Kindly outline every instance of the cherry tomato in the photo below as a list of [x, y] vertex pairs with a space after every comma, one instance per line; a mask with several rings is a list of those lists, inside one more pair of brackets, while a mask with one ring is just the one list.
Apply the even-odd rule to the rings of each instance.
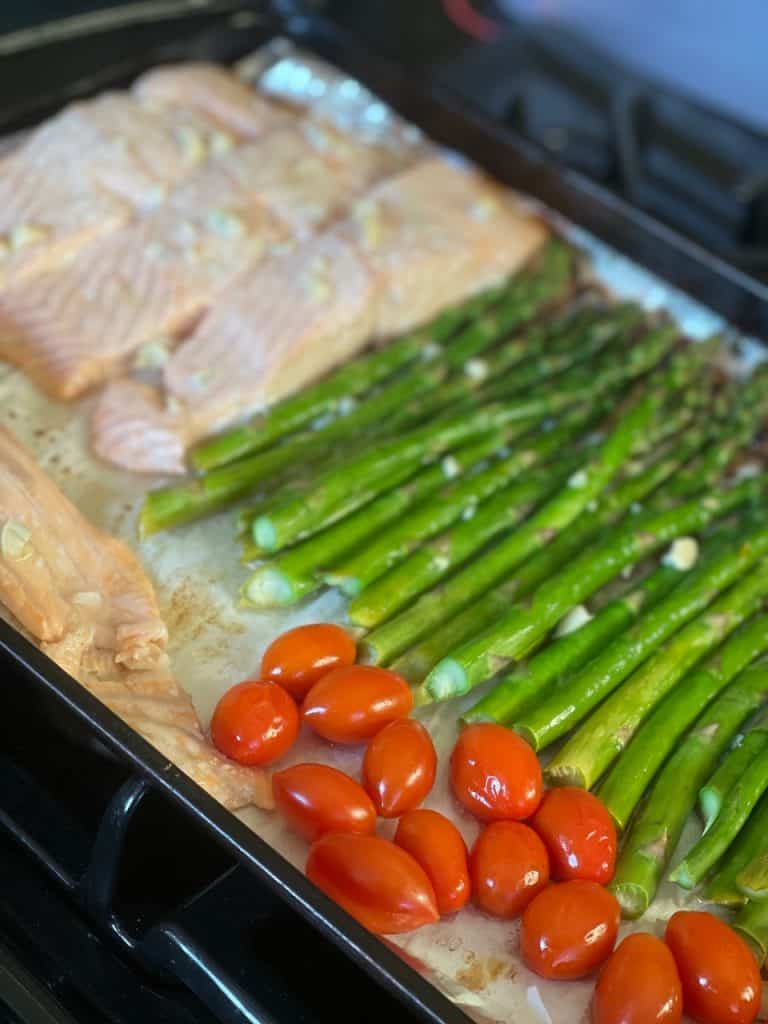
[[592, 1024], [679, 1024], [682, 1017], [682, 989], [674, 959], [665, 943], [649, 933], [635, 933], [624, 939], [605, 964], [597, 983], [592, 1001], [591, 1016]]
[[420, 723], [411, 719], [399, 719], [384, 727], [370, 742], [363, 761], [363, 785], [373, 801], [379, 815], [386, 818], [397, 817], [419, 805], [428, 794], [434, 783], [436, 773], [437, 757], [430, 735]]
[[215, 746], [229, 758], [248, 766], [263, 765], [278, 759], [293, 745], [299, 730], [299, 717], [295, 702], [283, 688], [271, 682], [245, 681], [228, 690], [219, 701], [214, 711], [211, 723], [211, 737]]
[[454, 794], [467, 810], [483, 821], [525, 819], [535, 812], [541, 799], [542, 776], [537, 757], [529, 745], [511, 730], [497, 724], [478, 724], [469, 726], [462, 731], [451, 756], [451, 781]]
[[537, 834], [529, 827], [518, 822], [502, 821], [488, 824], [477, 838], [470, 856], [470, 871], [474, 904], [492, 916], [509, 919], [517, 916], [534, 897], [545, 888], [549, 880], [549, 864], [546, 848]]
[[542, 891], [528, 905], [522, 915], [521, 950], [523, 959], [529, 968], [545, 978], [570, 980], [584, 977], [597, 968], [611, 953], [618, 933], [620, 914], [618, 902], [610, 892], [592, 881], [574, 880], [554, 885]]
[[329, 832], [345, 832], [371, 835], [375, 831], [376, 813], [373, 803], [363, 788], [349, 776], [331, 766], [303, 763], [275, 773], [271, 779], [276, 807], [293, 830], [311, 842]]
[[306, 868], [307, 877], [369, 930], [378, 934], [396, 934], [406, 932], [436, 921], [438, 917], [435, 895], [428, 877], [413, 857], [390, 841], [377, 837], [338, 833], [324, 836], [315, 842], [310, 850]]
[[307, 695], [302, 706], [303, 720], [319, 735], [332, 742], [353, 744], [369, 740], [386, 725], [397, 719], [407, 717], [413, 706], [413, 697], [410, 687], [402, 677], [388, 670], [369, 666], [351, 666], [333, 670], [316, 683]]
[[574, 786], [548, 790], [530, 824], [541, 837], [549, 853], [552, 877], [556, 880], [585, 879], [607, 885], [613, 876], [616, 856], [616, 831], [609, 813], [599, 799], [586, 790]]
[[324, 675], [337, 668], [354, 664], [356, 655], [356, 645], [354, 639], [341, 627], [331, 624], [315, 624], [296, 627], [282, 634], [268, 646], [261, 661], [261, 677], [279, 683], [298, 701], [302, 700], [314, 684]]
[[406, 851], [421, 865], [433, 886], [440, 915], [455, 913], [467, 903], [470, 893], [470, 885], [467, 848], [463, 838], [454, 824], [442, 814], [429, 809], [418, 809], [407, 812], [400, 820], [394, 839], [395, 843]]
[[696, 1020], [709, 1024], [751, 1024], [758, 1015], [761, 999], [761, 980], [756, 961], [745, 941], [725, 923], [710, 913], [694, 911], [679, 911], [672, 916], [667, 925], [665, 939], [675, 960], [682, 984], [684, 1012]]

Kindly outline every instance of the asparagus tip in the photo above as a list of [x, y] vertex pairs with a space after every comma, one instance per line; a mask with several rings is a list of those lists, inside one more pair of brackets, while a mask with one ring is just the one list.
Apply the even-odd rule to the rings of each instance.
[[608, 886], [616, 898], [621, 908], [622, 917], [632, 920], [640, 918], [645, 913], [649, 904], [647, 892], [640, 885], [633, 883], [619, 883]]
[[670, 881], [687, 890], [693, 889], [695, 885], [695, 881], [690, 872], [687, 864], [684, 859], [669, 875]]
[[443, 701], [464, 694], [469, 690], [469, 683], [466, 672], [460, 663], [449, 657], [443, 659], [436, 665], [425, 679], [424, 685], [434, 701]]
[[258, 608], [269, 608], [285, 606], [294, 603], [295, 599], [294, 588], [289, 578], [279, 569], [272, 566], [264, 566], [253, 573], [243, 587], [242, 594], [245, 602], [248, 606]]
[[267, 516], [259, 516], [254, 521], [252, 527], [252, 534], [254, 542], [263, 550], [269, 552], [275, 551], [278, 546], [278, 540], [275, 528], [272, 519]]

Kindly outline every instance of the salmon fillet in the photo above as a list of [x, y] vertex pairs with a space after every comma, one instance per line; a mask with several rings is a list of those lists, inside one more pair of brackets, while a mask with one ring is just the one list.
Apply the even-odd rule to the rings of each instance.
[[[171, 114], [144, 106], [130, 94], [107, 93], [92, 100], [73, 104], [30, 133], [22, 144], [0, 163], [0, 286], [60, 264], [94, 239], [108, 234], [140, 212], [149, 211], [165, 199], [170, 188], [190, 175], [208, 158], [230, 150], [237, 140], [216, 122], [192, 110], [178, 109]], [[279, 123], [281, 114], [263, 118], [264, 132]]]
[[375, 326], [376, 336], [384, 338], [404, 332], [430, 319], [443, 309], [493, 285], [525, 264], [543, 243], [548, 232], [542, 221], [522, 209], [509, 191], [494, 184], [480, 174], [435, 157], [424, 160], [372, 188], [368, 194], [356, 204], [346, 222], [338, 229], [361, 249], [380, 285], [380, 297]]
[[278, 108], [262, 97], [246, 82], [222, 66], [205, 62], [185, 62], [178, 64], [160, 66], [140, 76], [133, 85], [133, 93], [145, 105], [160, 109], [192, 109], [212, 119], [245, 139], [261, 137], [265, 123], [278, 115]]
[[[275, 402], [350, 356], [371, 339], [405, 331], [517, 270], [545, 240], [546, 230], [539, 221], [518, 207], [508, 192], [490, 185], [478, 172], [462, 170], [439, 159], [427, 159], [374, 188], [347, 219], [298, 252], [268, 261], [226, 291], [164, 367], [165, 394], [129, 380], [107, 389], [99, 399], [90, 428], [93, 448], [101, 458], [137, 472], [184, 473], [184, 452], [189, 445], [248, 412]], [[330, 264], [327, 282], [315, 268]]]
[[152, 216], [145, 217], [81, 252], [72, 262], [0, 293], [0, 355], [26, 371], [44, 390], [58, 398], [71, 399], [116, 373], [125, 358], [147, 341], [174, 337], [187, 330], [219, 294], [241, 272], [254, 266], [276, 244], [309, 235], [347, 204], [354, 185], [330, 171], [327, 160], [310, 149], [304, 137], [294, 130], [280, 130], [270, 133], [263, 143], [243, 146], [210, 163], [177, 188]]
[[293, 390], [358, 349], [372, 331], [376, 305], [375, 282], [355, 247], [327, 232], [294, 250], [272, 258], [231, 287], [171, 358], [164, 370], [165, 393], [127, 379], [108, 386], [99, 397], [92, 422], [92, 443], [97, 455], [125, 468], [158, 473], [184, 473], [184, 452], [190, 444], [242, 414]]
[[224, 759], [206, 739], [190, 699], [172, 676], [167, 653], [167, 632], [159, 613], [153, 587], [134, 555], [122, 543], [95, 529], [54, 485], [11, 434], [0, 428], [0, 602], [42, 650], [213, 795], [232, 809], [250, 804], [271, 806], [270, 782], [264, 772], [241, 767]]

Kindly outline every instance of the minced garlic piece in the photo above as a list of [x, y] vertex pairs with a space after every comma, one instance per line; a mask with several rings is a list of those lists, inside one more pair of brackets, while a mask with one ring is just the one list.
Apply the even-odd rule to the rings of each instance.
[[40, 242], [44, 240], [48, 237], [48, 231], [43, 227], [29, 223], [24, 223], [15, 227], [10, 234], [10, 247], [15, 250], [21, 249]]
[[181, 149], [186, 160], [193, 164], [197, 164], [203, 161], [207, 155], [207, 148], [204, 138], [199, 132], [187, 125], [182, 125], [177, 128], [176, 133]]
[[165, 340], [152, 340], [143, 344], [138, 350], [134, 362], [134, 368], [138, 370], [147, 369], [156, 369], [165, 365], [169, 359], [170, 353], [168, 345]]
[[555, 636], [560, 637], [568, 635], [575, 632], [587, 623], [592, 620], [593, 616], [583, 604], [579, 604], [569, 611], [560, 621], [555, 631]]
[[74, 594], [72, 600], [73, 604], [84, 607], [99, 607], [102, 602], [102, 597], [98, 592], [92, 591], [82, 591]]
[[0, 550], [5, 558], [14, 561], [21, 561], [28, 557], [31, 553], [29, 545], [32, 533], [21, 523], [14, 520], [7, 520], [0, 531]]
[[476, 358], [468, 360], [464, 367], [465, 374], [471, 379], [475, 381], [482, 381], [488, 376], [488, 365], [486, 361]]
[[245, 232], [245, 225], [243, 221], [230, 211], [222, 210], [214, 210], [209, 212], [206, 218], [209, 229], [219, 236], [227, 238], [238, 238], [243, 236]]
[[662, 560], [664, 565], [674, 568], [680, 571], [688, 571], [696, 564], [699, 552], [699, 546], [697, 540], [692, 537], [681, 537], [674, 541]]
[[579, 470], [570, 476], [567, 482], [569, 487], [576, 489], [582, 489], [587, 485], [588, 481], [587, 473], [583, 470]]
[[444, 475], [447, 479], [453, 479], [459, 475], [461, 470], [457, 460], [453, 455], [448, 455], [441, 460], [441, 468]]
[[228, 152], [234, 147], [235, 141], [232, 135], [223, 131], [217, 130], [212, 133], [210, 137], [210, 148], [212, 153], [217, 156], [222, 155]]

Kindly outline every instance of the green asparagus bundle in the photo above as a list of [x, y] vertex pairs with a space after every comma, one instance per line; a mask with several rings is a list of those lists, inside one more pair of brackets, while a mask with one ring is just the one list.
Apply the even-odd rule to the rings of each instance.
[[512, 723], [552, 689], [558, 689], [569, 674], [579, 669], [646, 611], [653, 607], [674, 589], [685, 573], [674, 566], [661, 566], [623, 595], [613, 600], [577, 629], [550, 642], [525, 665], [502, 677], [493, 689], [462, 715], [463, 724], [482, 722]]
[[[644, 719], [656, 705], [689, 670], [759, 608], [768, 593], [768, 575], [763, 564], [759, 564], [740, 579], [699, 616], [686, 626], [653, 655], [617, 690], [599, 708], [576, 732], [557, 753], [547, 767], [546, 776], [555, 785], [578, 785], [591, 788], [624, 750]], [[768, 550], [768, 529], [759, 537], [755, 537], [755, 545]]]
[[700, 667], [689, 673], [658, 706], [642, 725], [598, 790], [598, 795], [620, 829], [625, 829], [641, 797], [665, 759], [699, 714], [742, 669], [768, 650], [768, 615], [758, 615], [737, 631]]
[[761, 749], [768, 745], [768, 714], [764, 714], [751, 726], [749, 732], [738, 738], [740, 742], [731, 749], [706, 784], [699, 793], [699, 807], [703, 818], [705, 831], [711, 826], [719, 814], [727, 794], [742, 775], [747, 766]]
[[[581, 554], [559, 573], [536, 590], [525, 605], [514, 607], [493, 626], [440, 662], [427, 677], [425, 685], [434, 700], [441, 700], [468, 692], [472, 687], [503, 670], [522, 657], [575, 606], [630, 566], [649, 556], [674, 539], [699, 531], [710, 522], [759, 497], [767, 482], [761, 477], [756, 477], [698, 500], [689, 501], [670, 509], [637, 516], [629, 523], [611, 531], [603, 541]], [[372, 635], [366, 638], [366, 645], [371, 643]]]
[[761, 560], [768, 547], [768, 528], [761, 527], [753, 530], [749, 540], [755, 537], [755, 544], [735, 542], [723, 546], [722, 542], [714, 555], [700, 559], [687, 578], [672, 594], [641, 618], [635, 626], [617, 639], [550, 698], [538, 705], [524, 718], [516, 722], [516, 728], [536, 750], [545, 749], [579, 723], [655, 651], [682, 627], [704, 611], [715, 597]]
[[698, 791], [742, 724], [768, 699], [768, 658], [743, 671], [703, 713], [664, 765], [625, 837], [611, 887], [627, 917], [641, 917], [653, 900], [664, 872], [680, 840], [686, 820], [694, 807]]
[[386, 663], [422, 636], [448, 614], [459, 609], [490, 588], [533, 552], [544, 545], [582, 513], [620, 469], [658, 412], [657, 399], [646, 398], [636, 404], [621, 421], [593, 458], [569, 478], [567, 485], [540, 508], [523, 526], [452, 578], [438, 590], [426, 594], [404, 613], [388, 622], [367, 636], [363, 649], [364, 659], [378, 663]]

